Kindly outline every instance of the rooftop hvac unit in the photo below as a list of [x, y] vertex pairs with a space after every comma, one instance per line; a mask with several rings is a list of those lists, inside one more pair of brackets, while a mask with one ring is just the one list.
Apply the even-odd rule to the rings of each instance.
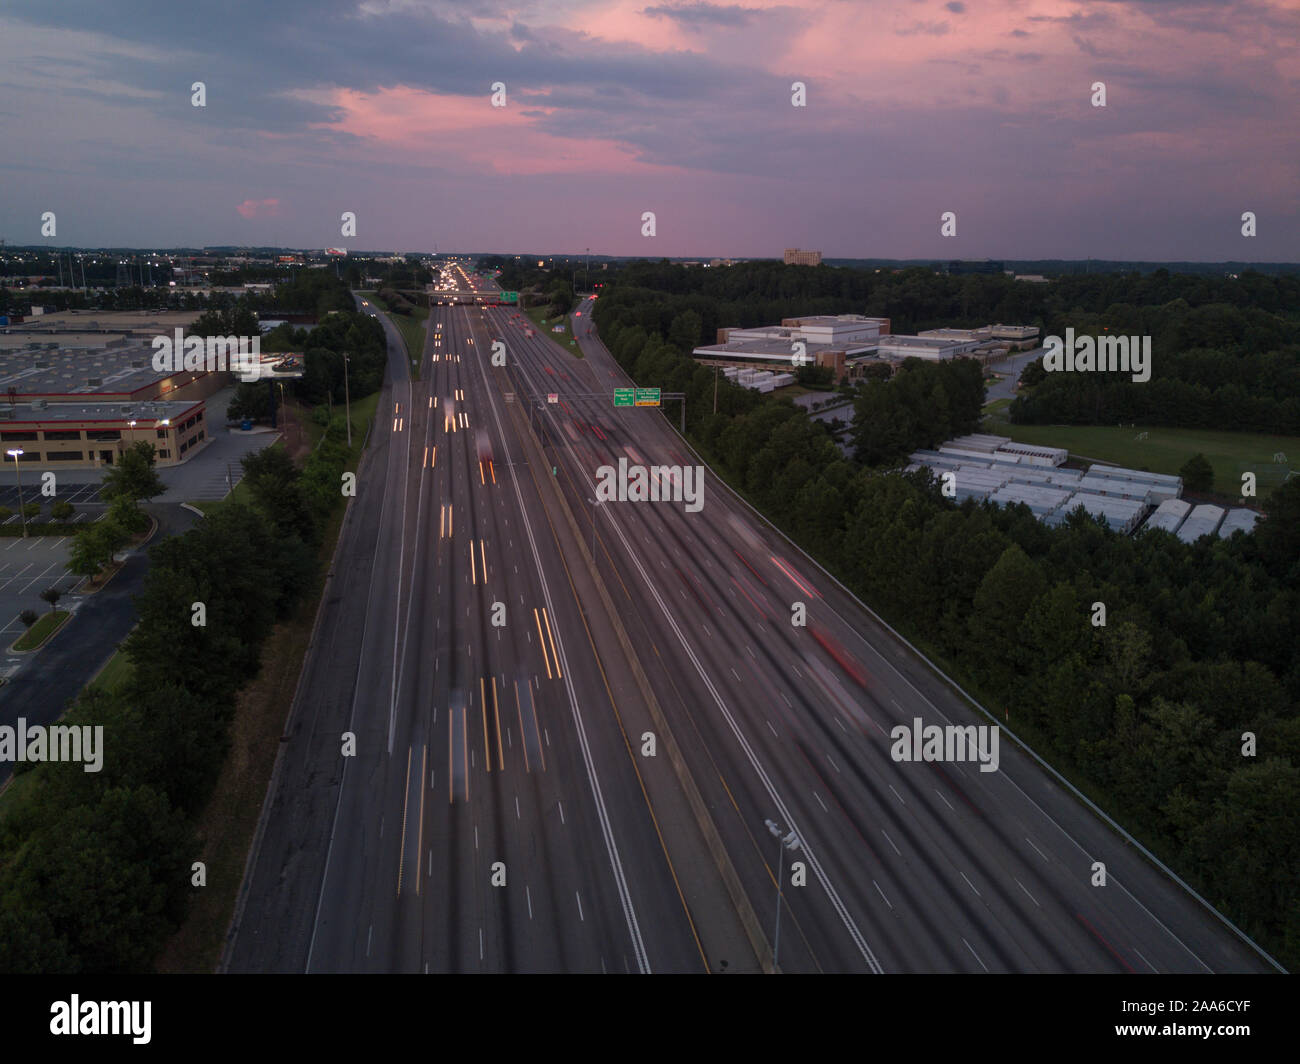
[[48, 409], [48, 400], [44, 399], [38, 399], [33, 403], [34, 409], [43, 410]]

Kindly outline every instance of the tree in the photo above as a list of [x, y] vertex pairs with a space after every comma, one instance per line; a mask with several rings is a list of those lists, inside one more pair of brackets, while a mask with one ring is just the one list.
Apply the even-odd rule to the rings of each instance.
[[1190, 491], [1197, 492], [1207, 492], [1211, 490], [1214, 480], [1214, 473], [1213, 468], [1202, 452], [1198, 452], [1179, 470], [1179, 474], [1183, 479], [1185, 488]]
[[129, 535], [136, 535], [145, 531], [149, 526], [149, 517], [139, 507], [135, 499], [127, 495], [120, 495], [112, 499], [105, 520], [119, 527]]
[[41, 504], [37, 502], [27, 503], [22, 506], [22, 512], [24, 517], [30, 521], [40, 516]]
[[165, 491], [165, 487], [154, 468], [155, 454], [153, 445], [147, 441], [139, 441], [123, 452], [119, 461], [106, 472], [100, 495], [108, 501], [124, 494], [134, 500], [149, 500]]
[[51, 511], [51, 517], [57, 521], [66, 521], [71, 519], [74, 513], [75, 508], [71, 503], [65, 500], [59, 500], [52, 504]]
[[58, 600], [62, 597], [64, 591], [56, 586], [52, 586], [47, 588], [40, 593], [40, 598], [49, 603], [51, 608], [50, 612], [53, 613], [57, 605]]
[[40, 617], [34, 610], [28, 609], [24, 609], [19, 616], [20, 621], [29, 629], [33, 626]]
[[103, 566], [111, 559], [114, 548], [110, 538], [105, 532], [104, 525], [108, 522], [100, 521], [80, 530], [74, 535], [66, 567], [76, 575], [90, 577], [93, 583]]

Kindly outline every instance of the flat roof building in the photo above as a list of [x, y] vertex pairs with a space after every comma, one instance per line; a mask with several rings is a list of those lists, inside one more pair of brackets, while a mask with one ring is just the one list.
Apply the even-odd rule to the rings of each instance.
[[891, 334], [881, 337], [876, 351], [880, 357], [902, 360], [911, 356], [934, 361], [946, 360], [973, 352], [979, 345], [979, 341], [969, 340], [949, 340], [941, 338]]
[[1218, 530], [1219, 538], [1227, 538], [1237, 531], [1241, 531], [1248, 534], [1252, 532], [1259, 516], [1257, 512], [1247, 508], [1233, 508], [1227, 512]]
[[784, 252], [783, 260], [786, 265], [796, 265], [813, 266], [820, 265], [822, 260], [822, 253], [818, 250], [804, 250], [796, 248], [787, 248]]
[[1166, 531], [1175, 534], [1191, 510], [1191, 505], [1182, 499], [1167, 499], [1160, 504], [1144, 525], [1143, 530], [1156, 529]]
[[1217, 530], [1224, 517], [1224, 510], [1217, 506], [1205, 504], [1194, 507], [1175, 534], [1185, 543], [1193, 543], [1203, 536], [1214, 534]]

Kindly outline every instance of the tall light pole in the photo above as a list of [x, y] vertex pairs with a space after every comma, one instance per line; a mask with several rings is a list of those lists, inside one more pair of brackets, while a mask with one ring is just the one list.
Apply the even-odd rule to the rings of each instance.
[[345, 352], [343, 356], [345, 372], [345, 404], [347, 427], [347, 437], [349, 449], [352, 447], [352, 437], [350, 415], [350, 401], [348, 379], [348, 356]]
[[15, 469], [18, 491], [19, 510], [22, 522], [22, 534], [25, 539], [28, 535], [22, 497], [19, 458], [25, 453], [23, 448], [15, 448], [7, 450], [7, 454], [13, 458], [15, 462]]
[[784, 868], [783, 863], [784, 853], [788, 848], [792, 853], [800, 849], [800, 844], [794, 830], [783, 834], [783, 829], [769, 818], [765, 823], [770, 833], [780, 841], [780, 846], [777, 881], [778, 891], [772, 962], [774, 973], [777, 969], [778, 962], [780, 917], [782, 904], [782, 884]]

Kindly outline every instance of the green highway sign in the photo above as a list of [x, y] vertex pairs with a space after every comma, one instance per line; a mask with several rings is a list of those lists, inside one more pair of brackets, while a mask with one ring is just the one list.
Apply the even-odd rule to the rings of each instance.
[[657, 406], [661, 405], [660, 392], [660, 388], [635, 388], [635, 406]]
[[517, 304], [518, 300], [518, 291], [507, 291], [503, 290], [501, 293], [501, 301], [505, 303]]
[[614, 391], [614, 407], [631, 407], [635, 405], [635, 390], [632, 388], [616, 388]]

